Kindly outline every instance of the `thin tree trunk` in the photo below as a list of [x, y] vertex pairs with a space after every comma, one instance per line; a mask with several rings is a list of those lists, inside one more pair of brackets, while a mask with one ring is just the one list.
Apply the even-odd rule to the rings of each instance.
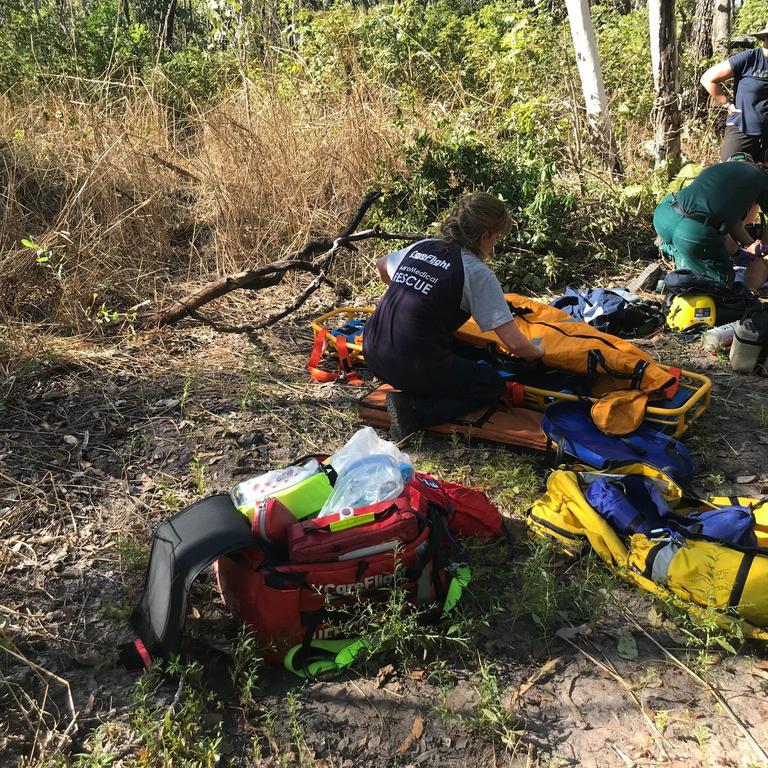
[[591, 133], [596, 147], [613, 173], [619, 174], [623, 172], [612, 130], [604, 84], [589, 6], [588, 0], [566, 0], [566, 5], [582, 88], [586, 111]]
[[717, 0], [697, 0], [695, 12], [693, 43], [694, 70], [693, 75], [694, 88], [691, 100], [691, 108], [695, 117], [703, 117], [707, 116], [707, 111], [709, 96], [705, 89], [700, 84], [699, 80], [713, 54], [712, 43], [712, 31], [714, 4]]
[[711, 37], [713, 53], [721, 56], [725, 54], [730, 31], [731, 0], [714, 0], [714, 9], [712, 25], [712, 33]]
[[176, 11], [177, 5], [177, 0], [169, 0], [164, 13], [162, 27], [160, 31], [160, 41], [161, 47], [170, 48], [172, 44]]
[[666, 167], [669, 178], [674, 176], [680, 168], [680, 76], [675, 25], [675, 0], [649, 0], [649, 19], [652, 62], [656, 97], [653, 112], [653, 119], [655, 130], [655, 154], [657, 167]]

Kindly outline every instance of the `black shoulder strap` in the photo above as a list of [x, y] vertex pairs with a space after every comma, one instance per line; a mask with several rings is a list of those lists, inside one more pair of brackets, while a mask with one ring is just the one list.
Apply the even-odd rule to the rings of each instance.
[[221, 556], [239, 550], [259, 546], [246, 519], [235, 507], [228, 494], [219, 494], [199, 501], [162, 523], [154, 533], [143, 593], [129, 620], [139, 639], [123, 647], [120, 653], [121, 661], [129, 668], [148, 666], [153, 657], [167, 657], [178, 650], [183, 631], [188, 593], [191, 585], [200, 572]]

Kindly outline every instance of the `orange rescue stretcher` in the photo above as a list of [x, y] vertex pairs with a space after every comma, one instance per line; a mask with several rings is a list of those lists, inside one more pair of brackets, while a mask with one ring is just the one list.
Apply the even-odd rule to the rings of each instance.
[[[330, 381], [341, 377], [353, 384], [364, 385], [353, 369], [354, 363], [364, 363], [362, 334], [350, 339], [340, 336], [334, 336], [331, 332], [354, 320], [364, 320], [373, 313], [374, 307], [347, 307], [334, 309], [314, 319], [311, 324], [315, 337], [315, 343], [309, 369], [315, 379], [321, 381]], [[680, 371], [679, 384], [676, 394], [670, 399], [649, 401], [644, 420], [655, 425], [666, 433], [678, 438], [709, 408], [711, 396], [711, 381], [704, 375], [694, 372], [661, 365], [666, 371]], [[560, 401], [594, 401], [598, 399], [565, 391], [550, 390], [523, 384], [523, 406], [532, 410], [543, 412], [547, 406]], [[317, 369], [317, 364], [325, 351], [338, 354], [339, 360], [339, 373], [331, 373]], [[483, 339], [477, 338], [478, 346], [483, 346]], [[461, 334], [463, 342], [468, 340], [466, 334]], [[313, 369], [321, 374], [318, 379]]]

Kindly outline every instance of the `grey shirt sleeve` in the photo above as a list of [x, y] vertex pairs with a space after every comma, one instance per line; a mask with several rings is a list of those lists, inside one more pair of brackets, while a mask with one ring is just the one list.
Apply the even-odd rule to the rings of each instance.
[[500, 283], [490, 268], [470, 252], [463, 249], [462, 254], [462, 261], [464, 269], [464, 284], [461, 305], [461, 309], [471, 314], [480, 328], [484, 332], [493, 330], [513, 320], [513, 315], [506, 302]]
[[390, 279], [393, 277], [397, 269], [400, 265], [407, 252], [412, 246], [407, 247], [387, 254], [386, 259], [386, 270]]
[[389, 253], [386, 257], [386, 267], [389, 278], [392, 279], [392, 278], [402, 262], [404, 258], [411, 250], [415, 250], [421, 244], [429, 241], [431, 238], [427, 238], [410, 244], [401, 249]]

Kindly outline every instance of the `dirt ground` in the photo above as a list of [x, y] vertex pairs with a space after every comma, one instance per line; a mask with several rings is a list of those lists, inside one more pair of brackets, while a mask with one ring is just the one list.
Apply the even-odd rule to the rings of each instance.
[[[179, 760], [160, 761], [148, 745], [153, 727], [140, 725], [145, 710], [169, 721], [182, 718], [189, 691], [172, 675], [143, 688], [138, 676], [116, 666], [116, 648], [131, 638], [126, 616], [139, 596], [151, 530], [176, 509], [305, 453], [337, 449], [355, 429], [355, 388], [311, 382], [305, 371], [312, 336], [307, 322], [333, 304], [328, 293], [280, 325], [253, 338], [221, 335], [206, 328], [179, 328], [114, 342], [77, 340], [32, 356], [27, 373], [4, 386], [0, 443], [0, 765], [208, 765], [216, 759], [181, 758], [185, 746], [166, 744], [167, 755], [178, 749]], [[331, 681], [303, 683], [279, 669], [261, 668], [248, 706], [230, 672], [236, 627], [208, 580], [192, 589], [187, 630], [187, 653], [202, 666], [200, 687], [211, 694], [197, 705], [198, 740], [214, 732], [219, 765], [403, 766], [768, 766], [768, 655], [763, 644], [710, 641], [681, 622], [673, 622], [642, 593], [619, 582], [595, 560], [575, 565], [527, 544], [521, 522], [527, 505], [542, 489], [547, 470], [542, 460], [460, 441], [427, 437], [408, 447], [417, 466], [484, 486], [509, 519], [513, 553], [482, 551], [473, 609], [493, 604], [466, 646], [439, 657], [381, 658]], [[685, 438], [700, 464], [696, 488], [702, 493], [768, 494], [768, 380], [732, 374], [726, 360], [660, 337], [641, 342], [663, 360], [708, 373], [713, 382], [712, 406]], [[536, 592], [535, 583], [573, 590], [575, 576], [586, 604]], [[531, 607], [538, 600], [552, 607], [546, 622]]]

